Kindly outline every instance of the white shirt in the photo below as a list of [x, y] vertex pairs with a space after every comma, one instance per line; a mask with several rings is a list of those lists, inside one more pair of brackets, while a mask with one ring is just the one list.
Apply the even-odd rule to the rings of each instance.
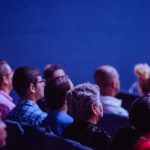
[[109, 113], [118, 115], [128, 117], [128, 113], [127, 110], [125, 110], [122, 106], [121, 108], [122, 100], [116, 98], [111, 96], [101, 96], [101, 100], [103, 107], [104, 113]]

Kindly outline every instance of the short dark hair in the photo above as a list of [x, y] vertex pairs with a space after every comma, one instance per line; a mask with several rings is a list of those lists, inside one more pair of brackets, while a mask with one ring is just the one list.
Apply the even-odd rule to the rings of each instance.
[[142, 97], [138, 99], [132, 104], [129, 114], [129, 116], [131, 124], [132, 125], [141, 132], [144, 133], [149, 132], [150, 130], [150, 95], [148, 95], [143, 97]]
[[43, 76], [46, 81], [49, 80], [53, 79], [54, 75], [54, 72], [59, 69], [60, 69], [64, 70], [62, 66], [58, 65], [50, 65], [46, 67], [44, 71]]
[[13, 77], [13, 85], [14, 89], [20, 97], [26, 96], [27, 92], [28, 89], [31, 83], [36, 84], [37, 78], [37, 76], [41, 75], [40, 74], [39, 69], [35, 67], [25, 66], [20, 66], [22, 67], [18, 67], [15, 71]]
[[66, 92], [71, 89], [72, 86], [71, 83], [70, 79], [66, 76], [61, 76], [56, 78], [55, 78], [52, 80], [47, 81], [44, 91], [44, 96], [48, 105], [49, 108], [52, 109], [57, 109], [61, 108], [64, 104], [65, 102]]

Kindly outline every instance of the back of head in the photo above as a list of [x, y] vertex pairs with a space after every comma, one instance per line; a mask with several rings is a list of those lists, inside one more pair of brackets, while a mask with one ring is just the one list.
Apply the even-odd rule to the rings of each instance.
[[39, 70], [37, 69], [39, 68], [27, 66], [22, 66], [20, 67], [19, 67], [15, 70], [13, 78], [13, 85], [14, 89], [20, 97], [22, 97], [26, 96], [28, 89], [31, 83], [36, 84], [37, 80], [37, 76], [41, 75], [40, 74]]
[[[100, 102], [100, 98], [99, 87], [93, 84], [89, 83], [84, 83], [76, 86], [69, 91], [68, 91], [66, 96], [68, 107], [68, 113], [76, 120], [82, 121], [86, 121], [90, 118], [92, 114], [91, 109], [91, 104], [96, 104], [97, 106]], [[101, 118], [103, 114], [102, 113], [104, 112], [101, 112]]]
[[95, 72], [94, 74], [94, 78], [96, 83], [100, 88], [101, 89], [101, 93], [102, 95], [106, 93], [109, 94], [109, 91], [111, 94], [111, 91], [107, 89], [111, 89], [110, 88], [114, 90], [115, 92], [115, 94], [117, 94], [120, 88], [120, 86], [119, 75], [117, 71], [113, 66], [108, 65], [104, 65], [99, 67], [98, 67]]
[[148, 95], [143, 97], [142, 97], [136, 100], [133, 104], [130, 110], [129, 115], [130, 120], [131, 124], [132, 125], [138, 130], [143, 133], [150, 131], [150, 95]]
[[45, 65], [47, 66], [45, 67], [43, 75], [46, 81], [48, 80], [52, 80], [51, 79], [61, 76], [64, 76], [65, 75], [65, 71], [64, 71], [63, 67], [62, 67], [59, 65], [55, 65], [47, 64], [49, 65]]
[[49, 108], [52, 109], [58, 109], [62, 107], [65, 103], [65, 98], [67, 91], [71, 89], [72, 88], [72, 84], [70, 79], [66, 76], [60, 76], [62, 77], [58, 77], [51, 80], [47, 81], [44, 91], [44, 96], [47, 102]]

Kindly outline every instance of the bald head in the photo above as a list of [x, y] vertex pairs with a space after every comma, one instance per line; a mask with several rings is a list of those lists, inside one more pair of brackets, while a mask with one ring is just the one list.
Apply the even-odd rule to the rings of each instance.
[[95, 72], [94, 77], [96, 84], [100, 87], [101, 93], [102, 95], [106, 95], [115, 96], [118, 92], [120, 88], [120, 86], [119, 75], [117, 71], [113, 66], [108, 65], [104, 65], [99, 67], [98, 67]]

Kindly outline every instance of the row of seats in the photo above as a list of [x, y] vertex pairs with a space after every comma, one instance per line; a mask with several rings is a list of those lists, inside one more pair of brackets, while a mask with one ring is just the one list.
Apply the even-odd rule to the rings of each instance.
[[19, 123], [14, 121], [6, 120], [7, 130], [8, 137], [7, 140], [7, 145], [1, 150], [35, 150], [33, 149], [40, 150], [80, 150], [91, 150], [91, 148], [89, 148], [77, 142], [67, 139], [59, 137], [55, 135], [51, 132], [47, 132], [44, 128], [35, 128], [31, 126], [24, 124], [19, 124]]

